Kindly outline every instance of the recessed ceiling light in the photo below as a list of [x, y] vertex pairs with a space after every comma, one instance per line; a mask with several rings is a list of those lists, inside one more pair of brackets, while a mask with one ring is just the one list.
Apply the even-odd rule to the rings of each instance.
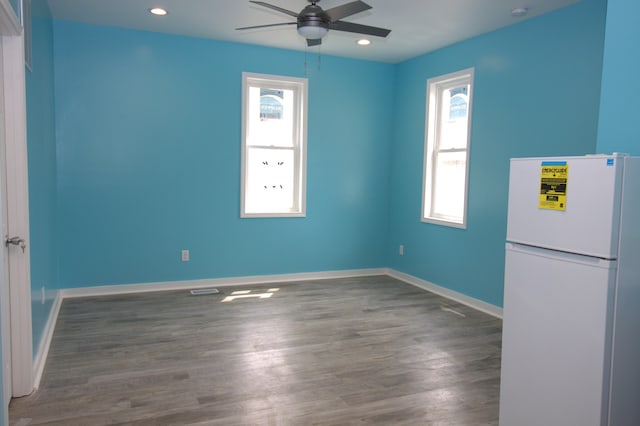
[[364, 39], [359, 39], [355, 42], [359, 45], [362, 46], [367, 46], [371, 44], [371, 41], [368, 39]]
[[149, 12], [155, 15], [160, 16], [164, 16], [168, 14], [167, 10], [163, 8], [159, 7], [156, 7], [149, 9]]
[[516, 7], [518, 8], [513, 8], [511, 11], [511, 15], [514, 17], [522, 17], [527, 15], [528, 13], [528, 8], [526, 7]]

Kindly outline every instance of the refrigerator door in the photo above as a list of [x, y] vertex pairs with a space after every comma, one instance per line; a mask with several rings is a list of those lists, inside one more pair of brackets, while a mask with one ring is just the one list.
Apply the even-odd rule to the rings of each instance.
[[607, 414], [611, 314], [616, 262], [507, 243], [506, 256], [500, 404], [500, 426], [543, 426], [562, 425], [601, 426]]
[[[578, 157], [511, 159], [507, 237], [507, 241], [609, 259], [617, 258], [619, 211], [623, 165], [624, 157], [599, 155]], [[547, 206], [541, 208], [540, 195], [543, 184], [542, 171], [545, 164], [566, 162], [568, 173], [566, 180], [566, 201], [562, 207], [557, 205], [555, 210]]]

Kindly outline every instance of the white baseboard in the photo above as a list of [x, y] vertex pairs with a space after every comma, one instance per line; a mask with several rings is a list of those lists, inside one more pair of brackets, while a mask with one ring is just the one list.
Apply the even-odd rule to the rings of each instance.
[[33, 388], [35, 390], [39, 388], [40, 383], [48, 355], [49, 350], [62, 301], [62, 296], [60, 291], [58, 291], [55, 296], [49, 316], [46, 323], [40, 345], [34, 359], [32, 368]]
[[268, 275], [236, 277], [209, 279], [162, 282], [98, 286], [64, 289], [60, 291], [63, 298], [72, 298], [136, 293], [175, 290], [186, 290], [202, 288], [277, 283], [358, 277], [388, 274], [386, 268], [373, 269], [347, 270], [290, 274]]
[[429, 282], [408, 274], [397, 271], [389, 268], [386, 273], [390, 276], [420, 288], [471, 307], [477, 310], [501, 319], [503, 314], [503, 309], [497, 306], [452, 290]]

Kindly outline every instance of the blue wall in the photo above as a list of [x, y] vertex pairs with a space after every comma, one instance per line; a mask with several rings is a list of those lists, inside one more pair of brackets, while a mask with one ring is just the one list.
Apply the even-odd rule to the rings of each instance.
[[[58, 184], [58, 232], [65, 237], [58, 247], [60, 287], [149, 282], [381, 267], [386, 266], [385, 250], [388, 222], [388, 150], [392, 133], [393, 65], [323, 56], [320, 70], [313, 54], [308, 59], [309, 87], [309, 115], [307, 185], [307, 217], [287, 219], [243, 219], [239, 218], [241, 75], [242, 71], [304, 77], [305, 53], [59, 21], [54, 21]], [[191, 250], [191, 262], [180, 262], [180, 249]]]
[[640, 39], [640, 27], [636, 21], [640, 14], [640, 2], [636, 0], [608, 0], [607, 20], [603, 69], [602, 90], [598, 138], [598, 152], [624, 152], [640, 156], [640, 131], [638, 127], [638, 117], [640, 117], [640, 81], [637, 77], [637, 73], [640, 68], [640, 49], [637, 44]]
[[[586, 0], [576, 5], [487, 34], [403, 63], [398, 66], [395, 86], [397, 90], [394, 145], [392, 158], [390, 236], [388, 250], [388, 263], [392, 268], [496, 305], [502, 305], [509, 157], [560, 155], [579, 155], [595, 152], [605, 12], [604, 1]], [[471, 139], [468, 226], [463, 230], [420, 222], [423, 163], [426, 84], [427, 78], [475, 66], [473, 118]], [[405, 256], [398, 256], [398, 244], [405, 244]]]
[[[27, 116], [27, 136], [29, 179], [31, 281], [33, 338], [34, 355], [38, 350], [42, 334], [51, 309], [56, 283], [56, 213], [56, 155], [55, 132], [53, 55], [53, 28], [46, 0], [32, 0], [32, 71], [26, 70]], [[46, 296], [42, 304], [42, 290], [44, 286]]]
[[[240, 115], [241, 71], [304, 76], [303, 53], [73, 23], [55, 20], [55, 50], [59, 204], [58, 231], [83, 249], [68, 253], [59, 245], [59, 284], [64, 287], [335, 270], [388, 266], [496, 305], [502, 304], [502, 290], [508, 159], [515, 156], [583, 154], [595, 152], [602, 58], [605, 6], [602, 0], [586, 0], [576, 5], [395, 65], [324, 57], [321, 68], [309, 61], [310, 101], [307, 219], [239, 219]], [[468, 230], [420, 223], [420, 211], [426, 81], [429, 77], [475, 66], [475, 100], [472, 133]], [[191, 262], [180, 263], [179, 253], [182, 248], [191, 249]], [[405, 244], [405, 256], [397, 256], [397, 245]]]

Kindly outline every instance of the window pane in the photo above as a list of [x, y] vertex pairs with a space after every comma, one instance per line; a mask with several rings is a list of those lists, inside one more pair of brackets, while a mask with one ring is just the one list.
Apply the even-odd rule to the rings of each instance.
[[440, 110], [438, 111], [439, 119], [439, 149], [462, 149], [466, 148], [467, 142], [468, 102], [469, 84], [442, 90], [440, 93]]
[[249, 90], [249, 123], [247, 141], [248, 145], [291, 147], [295, 145], [294, 130], [294, 91], [283, 89], [267, 89], [253, 86]]
[[293, 186], [295, 169], [294, 164], [294, 149], [287, 149], [249, 148], [247, 152], [246, 201], [245, 209], [247, 213], [260, 213], [280, 211], [293, 211], [296, 207], [295, 190]]
[[434, 181], [431, 215], [435, 217], [447, 218], [455, 220], [462, 220], [464, 212], [465, 189], [466, 183], [466, 152], [452, 152], [448, 153], [438, 153], [435, 164], [436, 177]]

